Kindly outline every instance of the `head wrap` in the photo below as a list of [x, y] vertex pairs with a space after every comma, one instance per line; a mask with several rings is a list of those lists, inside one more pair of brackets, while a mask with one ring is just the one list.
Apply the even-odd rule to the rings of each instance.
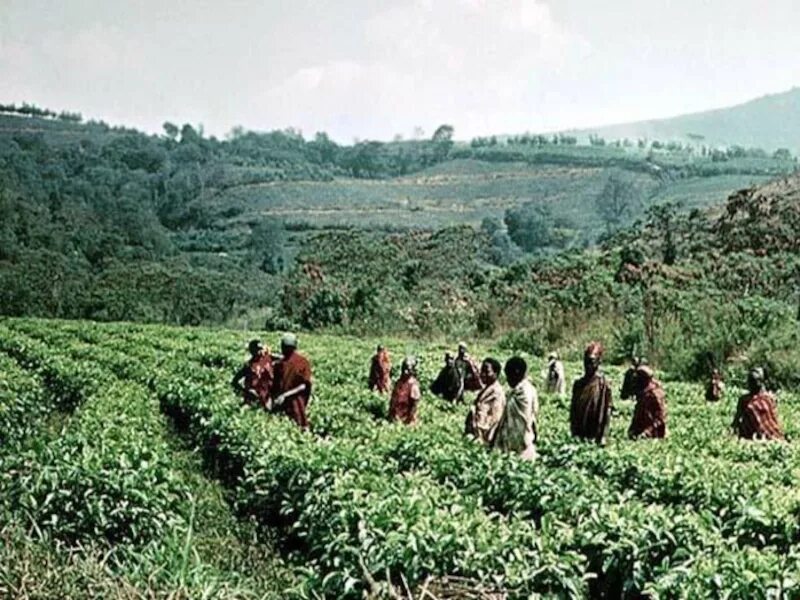
[[413, 372], [416, 369], [417, 361], [416, 357], [408, 355], [404, 358], [402, 362], [402, 368], [406, 369]]
[[749, 373], [749, 377], [758, 382], [763, 382], [765, 377], [764, 369], [760, 367], [756, 367], [751, 369]]
[[298, 343], [296, 335], [292, 333], [287, 333], [282, 336], [281, 345], [286, 347], [297, 348]]
[[649, 366], [644, 364], [636, 368], [637, 375], [644, 377], [646, 380], [650, 380], [654, 377], [654, 373], [653, 369]]
[[597, 341], [592, 341], [586, 348], [584, 354], [585, 357], [592, 356], [598, 358], [602, 356], [604, 351], [603, 347], [601, 343]]
[[555, 351], [551, 351], [548, 356], [548, 360], [558, 360], [559, 358], [559, 356], [557, 352]]
[[466, 343], [462, 341], [458, 343], [458, 349], [461, 350], [467, 351], [468, 348], [467, 347]]

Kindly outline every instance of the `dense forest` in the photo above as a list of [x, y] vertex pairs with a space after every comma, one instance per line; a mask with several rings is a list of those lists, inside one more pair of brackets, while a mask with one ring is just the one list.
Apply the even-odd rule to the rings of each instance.
[[[716, 148], [650, 140], [606, 140], [595, 136], [587, 146], [568, 136], [527, 135], [455, 142], [453, 127], [441, 125], [429, 139], [337, 144], [322, 132], [309, 140], [293, 130], [258, 133], [236, 129], [224, 140], [205, 136], [199, 126], [166, 124], [159, 136], [27, 106], [0, 106], [0, 310], [3, 314], [195, 324], [218, 324], [336, 330], [345, 332], [484, 335], [540, 353], [553, 345], [568, 349], [590, 334], [608, 338], [618, 358], [638, 347], [673, 372], [698, 375], [714, 363], [766, 352], [760, 345], [767, 332], [782, 345], [770, 360], [787, 363], [794, 354], [796, 331], [781, 325], [797, 317], [796, 179], [783, 184], [767, 184], [796, 170], [796, 159], [785, 149], [771, 153], [740, 147]], [[775, 366], [776, 377], [791, 377], [787, 367]]]

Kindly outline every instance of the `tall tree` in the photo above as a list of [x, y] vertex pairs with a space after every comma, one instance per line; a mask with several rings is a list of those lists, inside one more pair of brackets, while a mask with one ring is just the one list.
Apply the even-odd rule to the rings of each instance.
[[261, 222], [253, 228], [248, 245], [252, 256], [262, 271], [271, 274], [276, 274], [282, 272], [286, 266], [286, 256], [285, 249], [287, 236], [285, 228], [280, 221], [272, 220], [267, 220]]
[[610, 231], [618, 229], [631, 212], [638, 201], [638, 196], [636, 188], [633, 182], [613, 173], [609, 178], [601, 191], [595, 199], [595, 206], [598, 213]]

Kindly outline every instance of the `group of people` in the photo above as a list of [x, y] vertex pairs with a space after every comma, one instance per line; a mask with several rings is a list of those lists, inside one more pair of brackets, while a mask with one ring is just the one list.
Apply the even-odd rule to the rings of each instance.
[[[479, 365], [468, 353], [466, 344], [460, 343], [457, 354], [446, 353], [443, 366], [430, 387], [432, 393], [452, 402], [462, 402], [466, 391], [475, 391], [476, 395], [465, 422], [465, 433], [474, 437], [485, 445], [532, 459], [536, 456], [535, 446], [538, 438], [539, 401], [537, 391], [528, 375], [528, 365], [520, 356], [511, 357], [503, 367], [498, 360], [488, 357]], [[573, 384], [570, 412], [571, 434], [578, 438], [605, 444], [611, 423], [612, 395], [610, 384], [600, 369], [603, 349], [599, 343], [594, 342], [587, 347], [584, 356], [584, 375]], [[646, 364], [636, 364], [626, 376], [623, 397], [635, 396], [637, 401], [629, 432], [632, 439], [665, 437], [667, 433], [665, 393], [651, 370]], [[368, 384], [371, 390], [386, 394], [391, 387], [389, 419], [407, 424], [416, 424], [421, 390], [416, 374], [416, 360], [408, 357], [403, 360], [398, 381], [390, 387], [391, 362], [385, 348], [380, 345], [372, 359]], [[544, 375], [547, 392], [564, 396], [566, 389], [564, 366], [556, 353], [551, 353]], [[505, 390], [499, 381], [501, 373], [505, 374], [509, 389]]]
[[307, 410], [312, 390], [312, 372], [309, 360], [297, 350], [298, 343], [295, 334], [286, 334], [281, 338], [281, 354], [273, 354], [258, 340], [253, 340], [247, 345], [251, 357], [234, 376], [231, 383], [236, 392], [242, 394], [245, 404], [259, 406], [268, 411], [282, 411], [288, 416], [302, 429], [308, 429]]
[[[454, 403], [464, 402], [466, 392], [474, 392], [475, 396], [466, 418], [465, 432], [487, 446], [533, 459], [538, 435], [539, 401], [537, 391], [528, 374], [528, 366], [523, 358], [515, 355], [504, 364], [489, 356], [479, 364], [469, 355], [467, 345], [461, 342], [456, 353], [446, 352], [443, 366], [429, 388], [432, 393]], [[234, 377], [232, 383], [246, 403], [259, 405], [268, 410], [284, 412], [302, 428], [309, 427], [306, 413], [311, 394], [311, 367], [308, 359], [299, 353], [295, 335], [287, 334], [281, 339], [281, 353], [273, 356], [257, 339], [249, 343], [251, 358]], [[593, 341], [586, 348], [583, 357], [583, 375], [573, 383], [570, 404], [570, 430], [573, 437], [604, 445], [608, 437], [613, 406], [611, 385], [601, 369], [603, 346]], [[666, 395], [652, 368], [642, 358], [634, 358], [624, 376], [620, 395], [622, 399], [635, 398], [634, 412], [627, 432], [630, 439], [656, 439], [668, 436]], [[415, 357], [404, 357], [397, 380], [392, 384], [392, 363], [386, 347], [378, 346], [370, 364], [368, 386], [374, 392], [390, 395], [389, 420], [411, 425], [416, 423], [419, 403], [422, 396]], [[763, 369], [753, 369], [748, 376], [748, 393], [740, 398], [732, 428], [742, 439], [784, 439], [774, 396], [766, 390]], [[564, 366], [556, 353], [550, 353], [543, 376], [547, 393], [565, 397], [566, 385]], [[719, 371], [714, 369], [705, 394], [709, 401], [718, 401], [725, 390]], [[500, 373], [506, 374], [507, 390], [500, 383]]]

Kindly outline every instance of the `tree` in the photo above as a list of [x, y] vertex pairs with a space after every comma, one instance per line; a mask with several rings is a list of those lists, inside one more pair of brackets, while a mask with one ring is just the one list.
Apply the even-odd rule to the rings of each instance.
[[791, 160], [792, 156], [790, 151], [785, 148], [779, 148], [774, 152], [773, 157], [779, 160]]
[[488, 259], [494, 264], [500, 266], [507, 266], [516, 260], [521, 257], [521, 252], [511, 239], [503, 223], [498, 219], [494, 217], [485, 217], [481, 224], [481, 231], [486, 234], [489, 240]]
[[610, 175], [602, 190], [595, 200], [595, 206], [598, 213], [605, 223], [609, 231], [618, 229], [638, 201], [636, 188], [632, 181], [624, 179], [617, 175]]
[[165, 134], [169, 139], [176, 140], [180, 130], [179, 130], [178, 126], [168, 121], [163, 123], [162, 127]]
[[286, 268], [286, 256], [285, 249], [287, 236], [284, 226], [280, 221], [272, 220], [267, 220], [261, 222], [253, 228], [248, 245], [252, 257], [258, 264], [260, 270], [270, 274], [279, 274]]
[[648, 211], [648, 218], [647, 225], [662, 236], [662, 258], [664, 263], [668, 265], [673, 265], [676, 261], [678, 257], [678, 232], [680, 223], [679, 212], [683, 206], [679, 203], [666, 203], [650, 207]]
[[552, 248], [562, 249], [571, 245], [576, 239], [576, 233], [574, 225], [570, 220], [564, 217], [554, 215], [550, 206], [536, 202], [530, 202], [521, 206], [507, 210], [504, 219], [508, 234], [511, 240], [526, 252], [536, 252]]
[[434, 145], [434, 153], [436, 161], [441, 161], [445, 159], [449, 153], [453, 145], [453, 140], [454, 128], [450, 125], [443, 124], [437, 128], [432, 137], [432, 141]]

